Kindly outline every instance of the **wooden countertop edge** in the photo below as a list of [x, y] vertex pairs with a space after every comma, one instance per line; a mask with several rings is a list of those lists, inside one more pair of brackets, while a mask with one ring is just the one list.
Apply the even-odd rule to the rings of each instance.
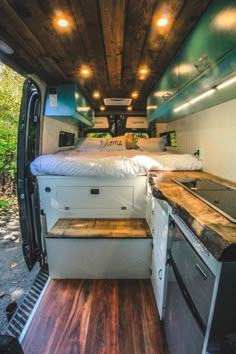
[[[216, 181], [224, 183], [235, 188], [236, 187], [236, 183], [224, 179], [205, 172], [187, 171], [174, 171], [156, 172], [152, 171], [152, 175], [155, 173], [158, 179], [153, 187], [153, 192], [158, 191], [160, 197], [168, 202], [172, 208], [172, 210], [178, 214], [214, 257], [219, 260], [223, 257], [226, 249], [233, 245], [236, 247], [236, 224], [230, 221], [193, 195], [192, 195], [182, 187], [178, 185], [173, 181], [171, 179], [175, 177], [196, 177], [211, 178]], [[197, 211], [193, 211], [191, 200], [196, 206]], [[170, 188], [176, 192], [174, 198], [170, 190]], [[177, 200], [176, 195], [184, 197]]]

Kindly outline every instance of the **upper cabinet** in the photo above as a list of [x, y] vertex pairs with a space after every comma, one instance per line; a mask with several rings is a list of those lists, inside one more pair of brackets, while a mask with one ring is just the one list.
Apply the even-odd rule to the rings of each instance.
[[[215, 0], [211, 4], [192, 32], [183, 45], [181, 49], [174, 58], [162, 77], [157, 83], [148, 98], [147, 107], [147, 116], [149, 121], [168, 121], [177, 119], [187, 115], [226, 101], [236, 97], [236, 91], [231, 89], [217, 90], [206, 99], [200, 101], [196, 104], [190, 103], [194, 98], [210, 89], [214, 89], [223, 81], [234, 74], [236, 67], [236, 4], [235, 0]], [[186, 105], [183, 109], [175, 111], [176, 107], [186, 103]]]
[[53, 117], [57, 119], [69, 121], [73, 124], [77, 124], [82, 123], [88, 126], [93, 126], [94, 122], [94, 110], [89, 105], [87, 101], [84, 97], [79, 91], [76, 85], [72, 83], [67, 84], [52, 86], [48, 87], [45, 105], [45, 116]]

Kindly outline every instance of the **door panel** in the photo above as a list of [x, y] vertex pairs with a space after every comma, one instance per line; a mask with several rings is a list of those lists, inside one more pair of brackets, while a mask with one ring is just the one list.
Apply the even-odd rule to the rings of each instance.
[[18, 196], [21, 233], [23, 242], [22, 244], [23, 252], [27, 265], [30, 270], [32, 269], [36, 261], [42, 260], [42, 251], [40, 223], [40, 213], [37, 183], [36, 179], [30, 174], [30, 164], [33, 159], [38, 156], [39, 152], [40, 122], [41, 96], [40, 91], [37, 87], [31, 80], [27, 79], [24, 84], [20, 115], [19, 121], [18, 136], [17, 172]]

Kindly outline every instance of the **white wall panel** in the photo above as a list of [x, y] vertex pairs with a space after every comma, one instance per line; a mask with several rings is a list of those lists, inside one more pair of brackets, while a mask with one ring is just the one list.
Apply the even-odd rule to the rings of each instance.
[[203, 162], [203, 170], [213, 174], [236, 182], [236, 99], [217, 106], [169, 123], [157, 123], [157, 134], [170, 130], [176, 130], [177, 136], [177, 148], [174, 150], [180, 153], [193, 153], [199, 149], [200, 153], [200, 158]]
[[49, 154], [57, 152], [61, 150], [65, 150], [67, 148], [65, 147], [59, 148], [58, 143], [59, 145], [59, 135], [60, 131], [64, 131], [72, 133], [75, 133], [75, 138], [79, 137], [78, 136], [78, 127], [67, 123], [62, 121], [47, 117], [46, 116], [44, 120], [43, 133], [42, 154]]

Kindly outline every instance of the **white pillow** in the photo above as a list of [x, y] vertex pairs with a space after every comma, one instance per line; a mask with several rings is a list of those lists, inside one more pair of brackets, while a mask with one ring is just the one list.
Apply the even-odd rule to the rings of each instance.
[[90, 150], [94, 150], [101, 151], [101, 138], [83, 137], [82, 137], [78, 139], [75, 146], [75, 150], [83, 151]]
[[158, 152], [165, 151], [166, 139], [165, 135], [164, 137], [158, 138], [146, 138], [148, 139], [143, 138], [139, 138], [137, 142], [137, 145], [144, 151], [149, 151]]
[[126, 150], [126, 137], [124, 136], [117, 136], [119, 137], [115, 137], [101, 140], [101, 143], [102, 151], [119, 151]]

